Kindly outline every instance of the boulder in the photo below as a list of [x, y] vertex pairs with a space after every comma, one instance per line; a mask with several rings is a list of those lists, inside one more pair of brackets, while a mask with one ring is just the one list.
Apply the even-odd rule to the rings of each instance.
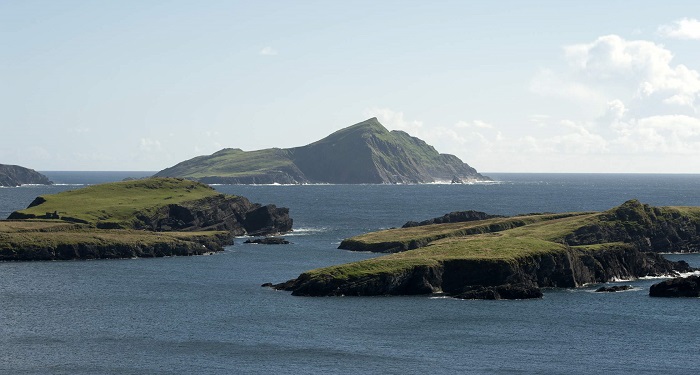
[[633, 287], [629, 285], [616, 285], [614, 286], [603, 286], [597, 289], [595, 292], [616, 292], [629, 290], [633, 289]]
[[693, 275], [686, 277], [680, 277], [671, 279], [655, 284], [650, 287], [649, 295], [652, 297], [700, 297], [700, 276]]
[[272, 245], [284, 244], [288, 244], [292, 243], [290, 242], [284, 238], [280, 237], [266, 237], [264, 238], [249, 239], [244, 242], [244, 243], [249, 244], [261, 244]]
[[455, 298], [462, 299], [485, 299], [489, 300], [512, 299], [525, 299], [542, 298], [543, 294], [538, 286], [531, 284], [520, 283], [522, 284], [507, 284], [495, 286], [486, 286], [478, 285], [466, 287], [461, 293], [454, 295]]
[[457, 211], [446, 214], [442, 216], [426, 220], [420, 222], [410, 221], [404, 224], [401, 228], [407, 228], [411, 227], [438, 224], [484, 220], [493, 218], [504, 217], [499, 215], [493, 215], [478, 211], [469, 210], [467, 211]]

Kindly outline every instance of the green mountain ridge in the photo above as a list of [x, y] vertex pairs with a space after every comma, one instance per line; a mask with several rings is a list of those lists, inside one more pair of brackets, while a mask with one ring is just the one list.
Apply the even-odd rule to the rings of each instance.
[[158, 172], [156, 177], [178, 177], [192, 179], [207, 183], [250, 184], [268, 184], [339, 183], [343, 184], [368, 183], [372, 184], [393, 183], [427, 183], [457, 179], [461, 181], [490, 181], [454, 155], [441, 154], [425, 142], [402, 131], [388, 131], [375, 117], [337, 131], [322, 139], [305, 146], [286, 149], [274, 148], [252, 151], [231, 148], [227, 148], [210, 155], [196, 157]]

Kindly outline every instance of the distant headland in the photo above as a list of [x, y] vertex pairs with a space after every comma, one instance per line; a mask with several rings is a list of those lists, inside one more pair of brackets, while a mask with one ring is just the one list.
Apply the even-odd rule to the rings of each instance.
[[212, 184], [304, 184], [309, 183], [364, 184], [429, 183], [440, 181], [453, 182], [491, 181], [489, 177], [484, 176], [454, 155], [441, 154], [425, 142], [402, 131], [388, 131], [375, 117], [335, 132], [325, 138], [305, 146], [285, 149], [275, 148], [247, 152], [239, 149], [226, 148], [208, 156], [199, 156], [158, 172], [155, 177], [180, 177]]
[[44, 175], [32, 169], [27, 168], [15, 165], [0, 164], [0, 186], [7, 187], [13, 187], [27, 184], [48, 185], [53, 183]]

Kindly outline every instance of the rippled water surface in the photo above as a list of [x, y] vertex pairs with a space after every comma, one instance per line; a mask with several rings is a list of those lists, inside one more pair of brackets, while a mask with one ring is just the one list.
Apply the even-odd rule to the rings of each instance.
[[[389, 374], [430, 373], [686, 373], [700, 366], [700, 299], [651, 299], [647, 288], [657, 280], [626, 281], [635, 289], [619, 293], [592, 293], [596, 286], [572, 290], [546, 289], [544, 299], [523, 301], [471, 301], [423, 297], [366, 297], [302, 298], [258, 286], [265, 282], [281, 282], [312, 268], [368, 258], [376, 255], [336, 250], [341, 238], [437, 216], [451, 211], [472, 209], [499, 214], [603, 210], [633, 198], [655, 205], [700, 205], [700, 175], [567, 175], [506, 174], [493, 176], [500, 183], [475, 185], [423, 185], [215, 186], [222, 192], [243, 195], [254, 201], [289, 207], [298, 231], [286, 237], [294, 243], [286, 246], [243, 245], [241, 240], [224, 252], [210, 256], [88, 261], [0, 263], [0, 374], [224, 374], [385, 373]], [[81, 185], [56, 185], [0, 189], [0, 217], [26, 206], [38, 195], [76, 188]], [[63, 184], [90, 184], [130, 177], [130, 173], [92, 172], [47, 172], [50, 178]], [[700, 267], [699, 255], [672, 255]]]

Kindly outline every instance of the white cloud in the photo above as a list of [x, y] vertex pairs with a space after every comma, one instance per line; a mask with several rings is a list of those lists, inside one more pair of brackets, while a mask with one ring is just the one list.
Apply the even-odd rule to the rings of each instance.
[[[665, 47], [650, 41], [640, 40], [628, 41], [616, 35], [606, 35], [588, 43], [570, 45], [564, 48], [565, 68], [558, 70], [543, 70], [533, 79], [532, 91], [541, 95], [580, 104], [597, 110], [592, 117], [572, 117], [559, 123], [568, 130], [556, 135], [543, 134], [522, 140], [523, 148], [534, 153], [585, 154], [592, 156], [586, 161], [599, 159], [598, 169], [603, 171], [609, 168], [600, 158], [609, 158], [609, 162], [621, 160], [618, 166], [641, 168], [635, 160], [655, 161], [660, 165], [668, 164], [667, 159], [674, 158], [681, 161], [672, 167], [684, 170], [697, 170], [692, 161], [700, 156], [700, 120], [698, 113], [700, 98], [700, 72], [681, 64], [673, 64], [673, 53]], [[551, 130], [553, 118], [538, 116], [531, 119]], [[678, 30], [690, 30], [685, 23], [678, 23]], [[584, 95], [573, 95], [571, 87], [576, 87], [578, 93], [588, 93]], [[598, 99], [597, 107], [589, 106]]]
[[460, 121], [455, 124], [456, 129], [457, 128], [471, 128], [492, 129], [493, 125], [483, 121], [479, 120], [475, 120], [470, 122], [464, 121]]
[[540, 95], [556, 97], [578, 102], [594, 111], [605, 111], [610, 100], [635, 96], [639, 99], [654, 96], [652, 104], [660, 109], [665, 106], [681, 106], [695, 111], [700, 93], [700, 73], [682, 64], [673, 65], [673, 53], [663, 46], [650, 41], [640, 40], [628, 41], [616, 35], [606, 35], [598, 38], [590, 43], [576, 44], [564, 47], [564, 56], [567, 68], [557, 71], [545, 68], [537, 74], [531, 84], [531, 91]]
[[533, 107], [533, 114], [517, 123], [501, 123], [480, 119], [463, 120], [453, 124], [439, 124], [407, 118], [403, 112], [385, 108], [371, 108], [364, 113], [375, 116], [389, 128], [403, 130], [426, 141], [441, 152], [454, 154], [480, 171], [613, 172], [700, 172], [695, 161], [700, 159], [700, 75], [697, 68], [674, 63], [673, 52], [662, 45], [646, 40], [627, 40], [616, 35], [606, 35], [587, 43], [573, 44], [564, 48], [563, 65], [542, 68], [532, 80], [530, 90], [545, 98], [544, 107]]
[[404, 119], [404, 113], [394, 111], [388, 108], [375, 108], [364, 110], [364, 116], [378, 117], [376, 118], [386, 127], [391, 130], [400, 130], [405, 131], [410, 134], [415, 135], [414, 133], [421, 133], [423, 125], [422, 121], [409, 121]]
[[658, 33], [663, 36], [674, 39], [693, 40], [700, 40], [700, 22], [696, 19], [685, 18], [678, 20], [669, 25], [663, 25], [658, 28]]
[[148, 138], [141, 138], [140, 141], [139, 149], [142, 151], [147, 152], [158, 152], [162, 150], [162, 146], [160, 141], [159, 140], [155, 140]]
[[269, 56], [271, 56], [278, 55], [278, 51], [269, 46], [265, 46], [267, 47], [262, 48], [259, 52], [260, 55]]

